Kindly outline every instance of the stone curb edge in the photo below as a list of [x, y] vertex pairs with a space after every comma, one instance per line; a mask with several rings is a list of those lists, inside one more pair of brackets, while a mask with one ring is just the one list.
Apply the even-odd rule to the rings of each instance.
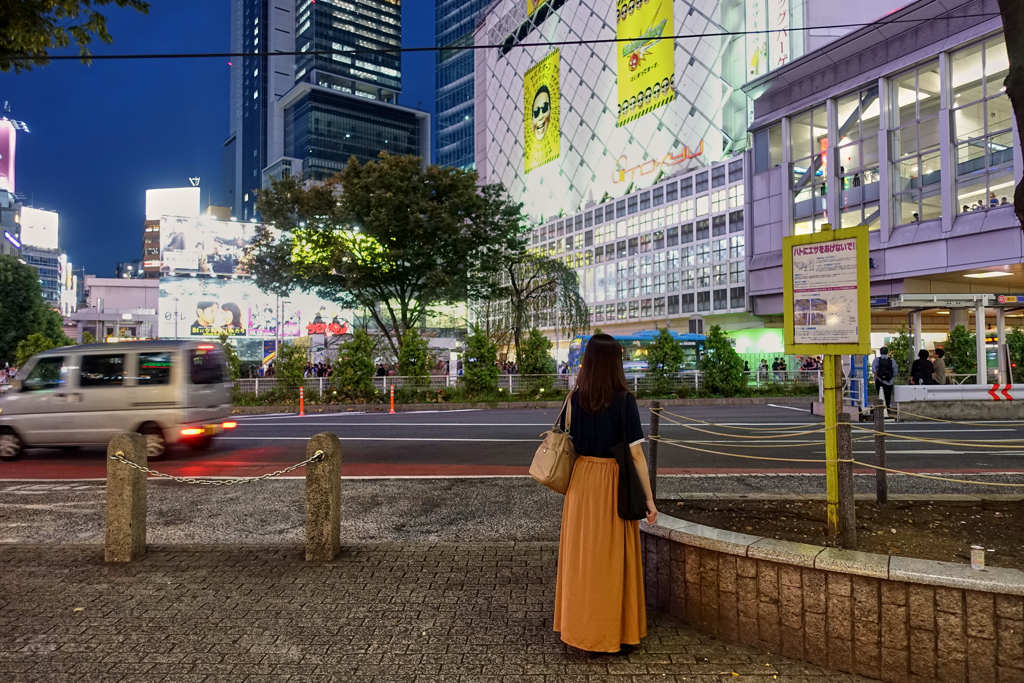
[[661, 514], [658, 523], [649, 525], [641, 519], [640, 528], [645, 533], [679, 543], [731, 555], [829, 571], [889, 580], [985, 592], [1024, 596], [1024, 571], [1008, 568], [991, 567], [981, 570], [974, 570], [968, 565], [839, 549], [761, 537], [714, 528]]

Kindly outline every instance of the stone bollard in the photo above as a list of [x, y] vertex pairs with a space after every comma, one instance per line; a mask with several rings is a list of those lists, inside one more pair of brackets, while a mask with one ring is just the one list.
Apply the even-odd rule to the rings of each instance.
[[329, 561], [334, 559], [340, 551], [340, 506], [341, 484], [340, 479], [341, 451], [339, 438], [334, 433], [320, 433], [310, 437], [305, 457], [309, 458], [322, 451], [322, 458], [306, 465], [306, 561]]
[[135, 433], [123, 433], [115, 436], [108, 445], [106, 502], [105, 561], [122, 563], [136, 560], [145, 554], [146, 544], [147, 488], [146, 474], [121, 462], [109, 458], [113, 455], [119, 455], [127, 460], [143, 467], [147, 466], [147, 453], [145, 436]]

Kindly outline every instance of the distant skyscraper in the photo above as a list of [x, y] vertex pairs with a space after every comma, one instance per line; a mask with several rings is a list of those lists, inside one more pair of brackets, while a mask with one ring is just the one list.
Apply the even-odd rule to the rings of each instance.
[[473, 33], [478, 19], [492, 0], [437, 0], [435, 12], [435, 43], [442, 48], [437, 58], [436, 81], [436, 94], [437, 164], [466, 168], [474, 165], [473, 117], [474, 113], [474, 51], [470, 48], [473, 44]]
[[279, 112], [273, 104], [292, 87], [295, 81], [295, 60], [293, 56], [267, 56], [259, 54], [271, 51], [295, 51], [295, 3], [275, 0], [231, 0], [231, 53], [255, 53], [250, 56], [232, 58], [230, 77], [230, 133], [224, 146], [225, 190], [227, 195], [220, 200], [232, 207], [234, 215], [247, 220], [255, 214], [256, 191], [262, 186], [262, 172], [268, 163], [268, 147], [274, 131], [280, 132], [283, 127]]
[[401, 46], [401, 8], [399, 0], [301, 0], [281, 10], [279, 0], [233, 0], [232, 52], [278, 50], [304, 53], [295, 58], [246, 56], [232, 67], [231, 93], [232, 133], [225, 144], [226, 182], [234, 190], [228, 201], [238, 219], [251, 219], [255, 216], [255, 192], [275, 177], [292, 174], [319, 180], [342, 169], [352, 155], [363, 161], [375, 158], [380, 151], [429, 157], [430, 144], [429, 114], [395, 105], [401, 86], [400, 54], [383, 52]]

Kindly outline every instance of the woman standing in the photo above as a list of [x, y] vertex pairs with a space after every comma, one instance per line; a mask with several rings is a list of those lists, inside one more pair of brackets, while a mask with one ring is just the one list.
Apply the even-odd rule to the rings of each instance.
[[642, 446], [644, 435], [635, 398], [628, 392], [622, 364], [622, 347], [610, 335], [596, 334], [588, 341], [571, 403], [570, 435], [578, 455], [563, 505], [555, 601], [554, 630], [560, 633], [562, 641], [576, 648], [594, 652], [619, 652], [623, 645], [637, 645], [646, 634], [646, 615], [638, 521], [620, 519], [617, 509], [619, 467], [612, 449], [628, 447], [645, 493], [648, 523], [655, 523], [657, 516]]

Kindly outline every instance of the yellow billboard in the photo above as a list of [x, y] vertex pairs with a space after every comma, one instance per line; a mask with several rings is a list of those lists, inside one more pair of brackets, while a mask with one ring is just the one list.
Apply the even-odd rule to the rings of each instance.
[[532, 17], [532, 15], [545, 0], [527, 0], [527, 15]]
[[559, 157], [560, 153], [560, 91], [559, 84], [560, 52], [555, 50], [528, 70], [524, 76], [524, 166], [527, 173]]
[[673, 0], [617, 0], [617, 39], [618, 107], [617, 128], [672, 101], [675, 97], [674, 56], [674, 40], [666, 36], [673, 36], [674, 26]]

